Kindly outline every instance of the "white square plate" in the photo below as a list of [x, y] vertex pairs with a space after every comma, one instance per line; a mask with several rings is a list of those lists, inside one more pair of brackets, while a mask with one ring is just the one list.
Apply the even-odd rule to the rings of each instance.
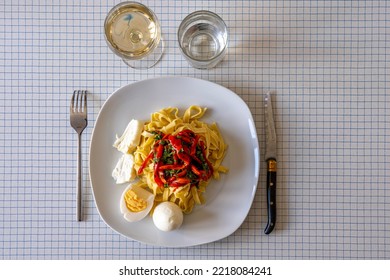
[[[182, 77], [168, 77], [145, 80], [133, 83], [116, 90], [105, 102], [97, 118], [91, 140], [89, 162], [90, 177], [96, 206], [102, 218], [108, 226], [119, 233], [131, 239], [147, 244], [168, 247], [181, 247], [192, 246], [212, 242], [228, 236], [238, 229], [245, 219], [251, 207], [256, 190], [259, 176], [259, 149], [257, 135], [252, 115], [245, 102], [233, 92], [219, 85], [204, 80]], [[127, 185], [116, 185], [111, 173], [121, 154], [112, 146], [115, 140], [115, 135], [122, 133], [130, 120], [135, 119], [146, 121], [150, 120], [150, 114], [166, 107], [178, 107], [182, 114], [191, 104], [209, 108], [201, 120], [207, 123], [216, 122], [228, 147], [223, 165], [229, 168], [229, 172], [221, 175], [220, 180], [212, 180], [208, 186], [205, 193], [206, 203], [200, 206], [196, 206], [191, 214], [185, 215], [182, 227], [178, 230], [170, 232], [163, 232], [158, 230], [149, 216], [139, 222], [129, 223], [123, 217], [120, 211], [119, 203], [121, 195]]]

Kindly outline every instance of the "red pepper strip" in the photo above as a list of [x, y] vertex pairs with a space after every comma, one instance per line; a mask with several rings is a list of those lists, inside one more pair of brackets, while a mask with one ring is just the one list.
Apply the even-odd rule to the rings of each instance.
[[204, 175], [204, 171], [199, 170], [195, 165], [191, 165], [191, 171], [196, 175], [199, 177], [202, 177], [203, 179]]
[[191, 164], [191, 160], [190, 156], [182, 152], [179, 152], [178, 154], [178, 158], [183, 161], [184, 166], [189, 166]]
[[168, 186], [169, 185], [178, 178], [174, 177], [176, 176], [173, 176], [167, 179]]
[[191, 166], [191, 171], [199, 177], [200, 177], [201, 180], [206, 181], [207, 181], [210, 177], [209, 173], [203, 170], [200, 170], [194, 166]]
[[175, 154], [174, 152], [173, 157], [174, 164], [178, 164], [179, 159], [176, 152]]
[[161, 181], [164, 185], [168, 182], [167, 181], [165, 177], [164, 176], [164, 172], [163, 171], [159, 171], [158, 174]]
[[184, 185], [190, 183], [190, 179], [186, 178], [178, 178], [173, 182], [179, 183], [177, 184], [182, 184]]
[[143, 171], [147, 164], [153, 157], [154, 154], [153, 151], [149, 153], [149, 154], [143, 162], [140, 168], [139, 168], [137, 173], [138, 173], [139, 176]]
[[175, 176], [177, 177], [180, 178], [178, 177], [183, 177], [187, 174], [187, 170], [185, 169], [184, 169]]
[[184, 169], [178, 173], [177, 174], [170, 177], [166, 178], [168, 186], [169, 185], [172, 185], [170, 184], [179, 178], [185, 178], [186, 173], [187, 175], [187, 171], [188, 170]]
[[182, 136], [186, 136], [192, 138], [196, 135], [195, 134], [192, 130], [188, 129], [184, 129], [186, 130], [183, 130], [176, 135]]
[[187, 145], [183, 145], [183, 151], [185, 154], [190, 155], [190, 149]]
[[165, 165], [161, 165], [159, 168], [159, 170], [179, 170], [185, 168], [185, 166], [184, 165], [174, 164], [167, 164]]
[[181, 141], [175, 137], [171, 135], [170, 136], [169, 134], [168, 139], [175, 150], [179, 153], [182, 149], [183, 147]]
[[202, 159], [200, 159], [195, 155], [197, 154], [193, 155], [192, 154], [191, 159], [195, 161], [199, 164], [201, 165], [204, 163], [200, 160]]
[[161, 144], [159, 144], [155, 153], [156, 153], [156, 159], [155, 159], [157, 163], [159, 163], [162, 157], [164, 150], [164, 146]]
[[169, 184], [171, 185], [169, 186], [176, 187], [180, 187], [185, 185], [191, 182], [190, 179], [186, 178], [178, 178]]
[[196, 154], [196, 150], [200, 136], [198, 135], [196, 135], [194, 139], [191, 147], [191, 151], [190, 152], [191, 156], [194, 156]]
[[178, 139], [179, 137], [179, 139], [187, 144], [191, 144], [192, 142], [192, 138], [190, 137], [184, 136], [184, 135], [182, 136], [177, 136]]
[[164, 182], [162, 181], [158, 172], [154, 172], [154, 179], [156, 183], [159, 187], [163, 187], [164, 186]]
[[154, 167], [154, 179], [158, 186], [164, 186], [164, 184], [159, 175], [159, 167], [160, 169], [162, 154], [163, 156], [164, 146], [161, 144], [159, 144], [156, 151], [156, 155], [155, 159], [156, 161]]

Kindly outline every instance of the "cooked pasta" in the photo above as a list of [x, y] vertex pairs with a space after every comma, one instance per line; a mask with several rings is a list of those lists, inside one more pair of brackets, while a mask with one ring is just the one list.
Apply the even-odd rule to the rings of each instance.
[[179, 109], [170, 107], [151, 114], [150, 121], [145, 123], [140, 143], [134, 153], [135, 167], [141, 180], [152, 190], [155, 196], [155, 205], [164, 201], [170, 201], [176, 203], [184, 213], [190, 213], [196, 204], [202, 204], [206, 201], [203, 196], [210, 178], [218, 179], [221, 172], [225, 173], [229, 170], [221, 164], [226, 152], [227, 146], [219, 131], [218, 126], [214, 123], [210, 125], [199, 120], [204, 116], [206, 109], [198, 106], [190, 106], [181, 117], [179, 113]]

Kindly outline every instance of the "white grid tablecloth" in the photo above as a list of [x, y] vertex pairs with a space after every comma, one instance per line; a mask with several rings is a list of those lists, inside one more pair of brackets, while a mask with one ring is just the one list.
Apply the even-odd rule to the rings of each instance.
[[[107, 12], [120, 1], [1, 0], [0, 8], [0, 259], [386, 259], [390, 258], [390, 99], [389, 95], [390, 37], [390, 1], [141, 1], [153, 9], [161, 21], [166, 47], [162, 61], [149, 71], [137, 71], [129, 68], [108, 49], [103, 36], [103, 22]], [[96, 117], [103, 103], [114, 90], [132, 82], [160, 76], [191, 76], [218, 83], [236, 92], [248, 105], [254, 115], [262, 156], [264, 151], [263, 97], [265, 90], [275, 90], [275, 114], [278, 138], [278, 223], [275, 231], [269, 236], [263, 234], [266, 218], [264, 162], [262, 163], [259, 188], [250, 212], [243, 224], [233, 235], [216, 242], [195, 247], [174, 249], [144, 245], [121, 236], [105, 225], [96, 209], [89, 182], [87, 155], [90, 137]], [[189, 66], [180, 53], [176, 40], [176, 32], [182, 18], [189, 13], [201, 9], [217, 12], [229, 26], [230, 40], [228, 55], [222, 63], [212, 70], [197, 70]], [[71, 94], [76, 88], [89, 90], [89, 125], [83, 134], [84, 172], [84, 222], [75, 222], [75, 197], [77, 138], [69, 123], [69, 103]]]

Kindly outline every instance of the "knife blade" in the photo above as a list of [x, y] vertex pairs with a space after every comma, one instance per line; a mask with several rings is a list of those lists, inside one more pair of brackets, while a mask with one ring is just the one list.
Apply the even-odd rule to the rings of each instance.
[[272, 105], [271, 94], [272, 93], [268, 92], [265, 97], [265, 117], [266, 139], [265, 161], [267, 162], [267, 183], [266, 187], [267, 197], [267, 205], [268, 219], [266, 227], [264, 231], [265, 234], [270, 234], [273, 230], [275, 226], [276, 220], [276, 196], [277, 168], [276, 141], [277, 141]]

